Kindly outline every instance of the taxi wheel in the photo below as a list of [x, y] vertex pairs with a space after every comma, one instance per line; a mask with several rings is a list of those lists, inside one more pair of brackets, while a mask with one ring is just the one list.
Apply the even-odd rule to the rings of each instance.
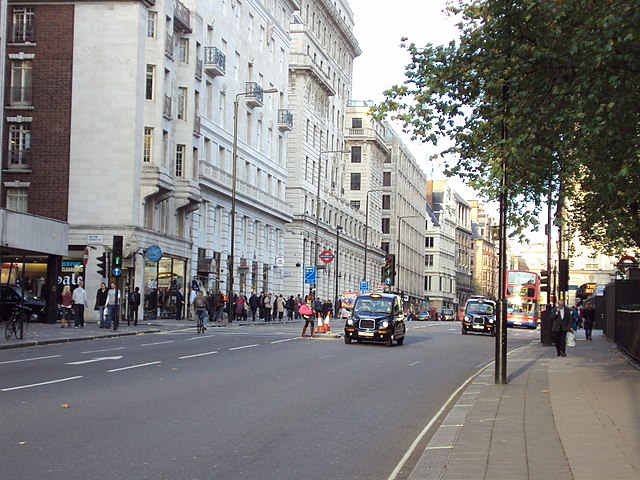
[[390, 336], [388, 340], [385, 341], [385, 345], [388, 347], [392, 347], [393, 345], [393, 336]]
[[346, 336], [345, 335], [344, 340], [345, 344], [351, 344], [352, 340], [350, 337]]
[[403, 337], [399, 339], [397, 339], [397, 343], [399, 346], [403, 345], [404, 341], [404, 337]]
[[462, 327], [462, 332], [461, 330], [462, 335], [467, 335], [467, 330], [463, 328]]

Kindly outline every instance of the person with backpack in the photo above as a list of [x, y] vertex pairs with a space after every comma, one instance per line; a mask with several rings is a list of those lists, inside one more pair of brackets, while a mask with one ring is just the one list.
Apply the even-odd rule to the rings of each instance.
[[200, 289], [197, 293], [193, 301], [192, 305], [194, 313], [194, 319], [196, 320], [197, 324], [202, 326], [202, 332], [206, 331], [207, 327], [208, 313], [208, 309], [209, 307], [207, 299], [204, 295]]
[[141, 300], [141, 296], [139, 292], [139, 287], [135, 287], [133, 292], [130, 293], [129, 298], [129, 311], [127, 323], [128, 327], [130, 324], [132, 320], [135, 327], [137, 326], [138, 320], [138, 311]]

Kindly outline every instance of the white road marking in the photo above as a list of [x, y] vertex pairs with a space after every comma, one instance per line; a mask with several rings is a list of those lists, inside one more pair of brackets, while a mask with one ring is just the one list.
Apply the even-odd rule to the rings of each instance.
[[203, 334], [205, 335], [201, 335], [193, 337], [187, 339], [187, 341], [191, 340], [204, 339], [210, 338], [214, 335], [209, 335]]
[[41, 386], [51, 384], [63, 382], [83, 378], [83, 376], [76, 376], [72, 377], [69, 377], [61, 379], [44, 382], [33, 384], [19, 386], [0, 389], [0, 391], [4, 392]]
[[80, 361], [72, 362], [67, 362], [66, 365], [79, 365], [98, 362], [108, 360], [118, 360], [124, 357], [122, 356], [114, 356], [110, 357], [99, 357], [97, 358]]
[[6, 361], [0, 362], [0, 364], [9, 364], [23, 362], [39, 360], [59, 357], [62, 355], [50, 355], [52, 356], [36, 357], [16, 360]]
[[110, 351], [122, 350], [126, 347], [116, 347], [114, 348], [103, 349], [97, 350], [87, 351], [81, 352], [82, 354], [99, 353]]
[[172, 340], [168, 340], [170, 341], [164, 341], [151, 343], [143, 344], [140, 345], [141, 347], [158, 345], [170, 343], [171, 343], [175, 342]]
[[161, 361], [155, 361], [157, 362], [152, 362], [141, 364], [134, 365], [115, 369], [109, 370], [106, 372], [111, 373], [130, 369], [154, 365], [162, 363]]
[[417, 361], [415, 362], [414, 362], [408, 365], [411, 366], [415, 366], [423, 363], [424, 362]]
[[252, 344], [254, 345], [249, 345], [237, 347], [231, 348], [230, 347], [229, 351], [239, 350], [244, 349], [257, 347], [260, 345], [256, 344]]
[[296, 339], [294, 338], [287, 338], [289, 339], [285, 339], [273, 341], [269, 342], [272, 344], [276, 344], [286, 342], [288, 342]]
[[217, 352], [219, 351], [214, 351], [210, 352], [207, 352], [196, 354], [185, 356], [179, 357], [177, 358], [181, 360], [183, 359], [187, 359], [204, 356], [215, 354], [219, 353]]

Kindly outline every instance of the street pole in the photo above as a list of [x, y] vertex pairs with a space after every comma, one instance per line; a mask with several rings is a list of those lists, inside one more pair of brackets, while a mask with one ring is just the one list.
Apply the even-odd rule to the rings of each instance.
[[264, 94], [276, 93], [279, 91], [275, 88], [271, 88], [266, 90], [258, 89], [237, 93], [234, 100], [233, 146], [232, 147], [232, 178], [231, 199], [230, 222], [230, 253], [227, 259], [228, 269], [228, 277], [229, 281], [227, 290], [228, 294], [227, 303], [229, 309], [228, 316], [228, 321], [231, 322], [233, 317], [233, 309], [231, 303], [233, 295], [234, 282], [235, 254], [235, 234], [236, 212], [237, 174], [237, 159], [238, 123], [239, 97], [252, 95], [255, 96], [259, 93]]
[[[507, 266], [507, 254], [506, 250], [507, 246], [507, 214], [508, 208], [507, 185], [507, 153], [506, 147], [502, 157], [501, 167], [502, 172], [499, 207], [500, 224], [499, 259], [499, 278], [498, 287], [499, 291], [498, 310], [498, 316], [496, 324], [495, 367], [495, 384], [506, 384], [507, 358], [507, 303], [505, 295], [505, 285]], [[508, 100], [508, 83], [503, 84], [503, 93], [504, 111], [506, 116]], [[504, 142], [508, 137], [507, 122], [503, 119], [502, 124], [502, 133], [501, 135]]]
[[336, 228], [336, 237], [335, 268], [335, 304], [334, 302], [335, 317], [338, 318], [339, 316], [339, 254], [340, 232], [343, 227], [339, 225]]

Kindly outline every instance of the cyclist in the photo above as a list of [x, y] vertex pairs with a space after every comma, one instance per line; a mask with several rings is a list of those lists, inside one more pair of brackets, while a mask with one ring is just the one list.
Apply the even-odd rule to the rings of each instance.
[[199, 291], [195, 297], [192, 304], [195, 313], [195, 317], [197, 322], [198, 332], [202, 331], [202, 332], [206, 331], [206, 327], [208, 307], [208, 302], [202, 291]]

